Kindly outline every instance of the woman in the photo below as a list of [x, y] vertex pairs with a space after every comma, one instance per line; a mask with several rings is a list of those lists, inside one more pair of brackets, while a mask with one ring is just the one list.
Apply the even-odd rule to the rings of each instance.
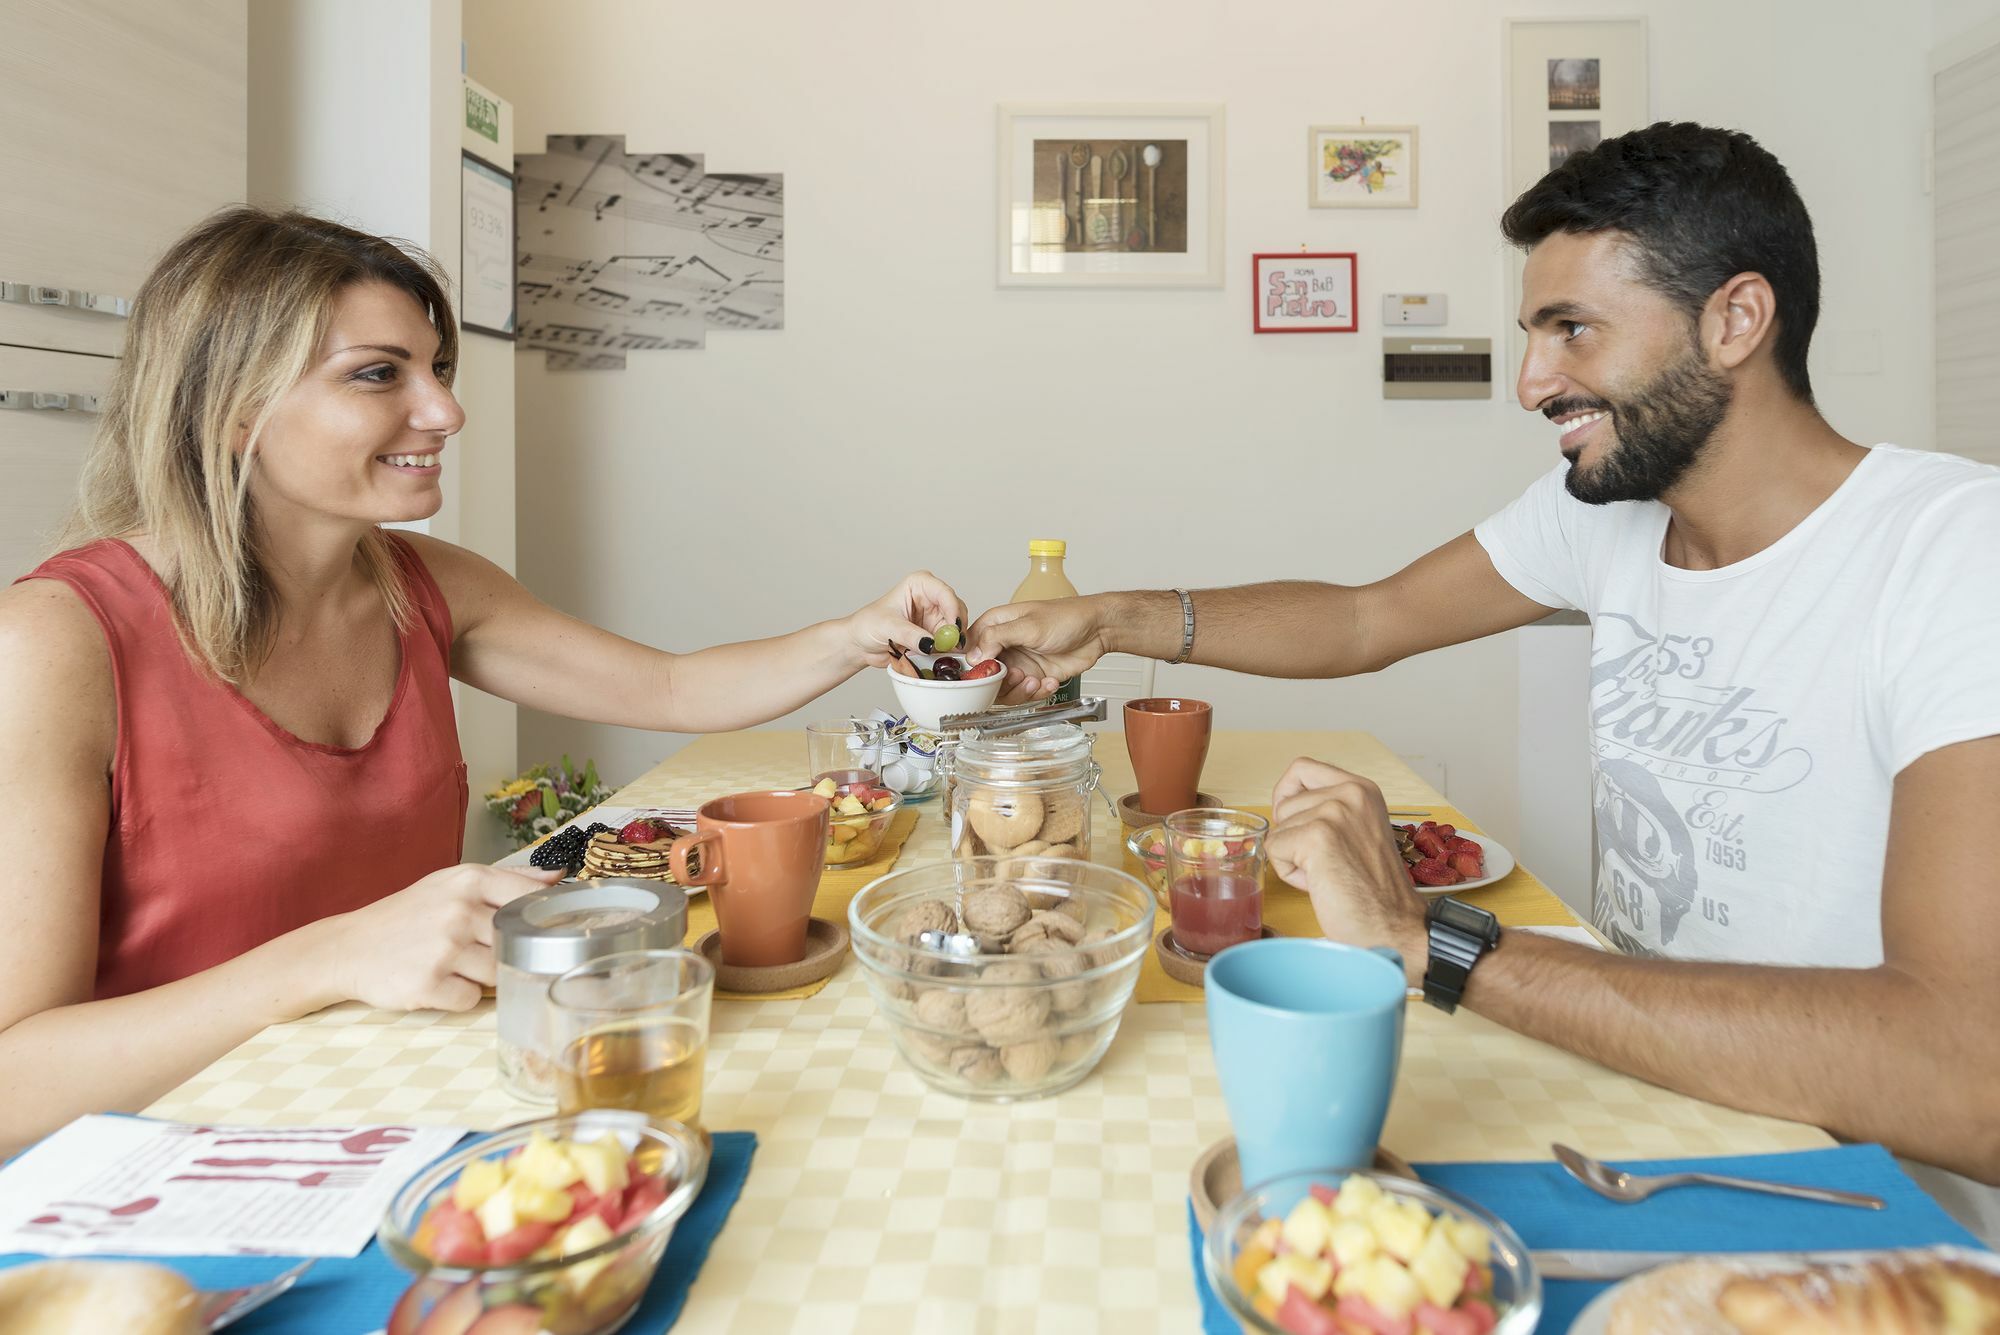
[[383, 240], [309, 216], [231, 208], [177, 243], [144, 285], [62, 552], [0, 595], [0, 769], [16, 782], [16, 848], [0, 900], [0, 1147], [16, 1147], [86, 1111], [140, 1108], [266, 1026], [348, 998], [384, 1008], [470, 1009], [493, 978], [492, 910], [554, 877], [458, 863], [467, 793], [447, 678], [550, 713], [661, 731], [721, 731], [769, 721], [966, 611], [943, 582], [919, 573], [861, 611], [780, 638], [675, 655], [629, 641], [551, 610], [490, 562], [443, 542], [379, 527], [436, 513], [448, 440], [464, 421], [450, 388], [457, 337], [444, 287], [428, 262]]

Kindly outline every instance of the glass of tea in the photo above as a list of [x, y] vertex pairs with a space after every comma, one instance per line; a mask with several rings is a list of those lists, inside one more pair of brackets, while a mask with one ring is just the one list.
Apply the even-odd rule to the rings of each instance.
[[1263, 875], [1266, 863], [1264, 841], [1270, 822], [1258, 814], [1230, 809], [1194, 808], [1173, 813], [1163, 823], [1172, 943], [1187, 955], [1205, 959], [1228, 946], [1259, 938], [1263, 933]]
[[699, 1126], [714, 980], [713, 967], [699, 955], [683, 949], [647, 949], [607, 954], [562, 974], [549, 988], [548, 1001], [558, 1112], [565, 1117], [594, 1108], [639, 1111], [656, 1120]]

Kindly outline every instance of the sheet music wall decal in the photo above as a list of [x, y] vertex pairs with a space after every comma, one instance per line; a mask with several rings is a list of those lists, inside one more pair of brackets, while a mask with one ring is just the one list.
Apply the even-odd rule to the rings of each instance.
[[623, 135], [550, 135], [543, 154], [517, 156], [517, 286], [520, 312], [517, 350], [538, 349], [550, 370], [624, 369], [628, 350], [701, 348], [709, 329], [760, 330], [783, 328], [783, 175], [707, 173], [701, 156], [626, 153]]

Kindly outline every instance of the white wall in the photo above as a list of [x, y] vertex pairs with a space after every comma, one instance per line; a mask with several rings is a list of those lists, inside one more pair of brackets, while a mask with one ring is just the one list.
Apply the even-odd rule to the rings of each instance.
[[[460, 263], [461, 9], [457, 0], [255, 0], [250, 7], [249, 199], [260, 204], [303, 207], [368, 231], [407, 240], [429, 251], [455, 283]], [[456, 388], [469, 420], [446, 454], [443, 508], [422, 529], [514, 568], [513, 353], [509, 343], [465, 333]], [[498, 827], [479, 801], [480, 792], [516, 771], [517, 720], [513, 705], [463, 686], [454, 686], [461, 743], [469, 768], [473, 798], [467, 821], [467, 858], [493, 858], [504, 852]]]
[[[1502, 308], [1501, 3], [1124, 0], [1054, 10], [919, 2], [705, 6], [608, 0], [463, 0], [471, 73], [515, 100], [517, 151], [531, 152], [548, 132], [623, 132], [632, 151], [703, 152], [710, 169], [787, 173], [787, 330], [711, 336], [706, 351], [634, 355], [626, 372], [550, 375], [530, 356], [518, 365], [522, 578], [550, 601], [621, 632], [678, 650], [782, 630], [859, 605], [912, 566], [936, 568], [977, 607], [1004, 599], [1024, 570], [1029, 536], [1067, 537], [1071, 579], [1084, 590], [1304, 576], [1367, 581], [1463, 531], [1557, 461], [1551, 429], [1499, 392], [1491, 403], [1385, 403], [1379, 395], [1379, 294], [1389, 290], [1447, 291], [1456, 334], [1504, 337]], [[1655, 0], [1623, 7], [1650, 17], [1653, 114], [1748, 128], [1789, 165], [1817, 221], [1827, 289], [1816, 389], [1833, 422], [1853, 437], [1925, 444], [1929, 434], [1927, 201], [1919, 193], [1929, 12], [1848, 0]], [[994, 282], [995, 105], [1002, 101], [1212, 101], [1227, 104], [1227, 287], [1214, 291], [1001, 291]], [[1276, 683], [1193, 668], [1161, 668], [1158, 688], [1211, 698], [1225, 727], [1368, 728], [1401, 752], [1444, 762], [1451, 795], [1508, 841], [1517, 829], [1515, 650], [1491, 641], [1348, 682]], [[1361, 118], [1422, 126], [1422, 207], [1415, 211], [1312, 211], [1302, 201], [1304, 127]], [[1312, 338], [1254, 337], [1249, 331], [1248, 254], [1299, 245], [1359, 251], [1362, 333]], [[523, 714], [522, 758], [593, 754], [609, 777], [631, 778], [682, 741]], [[810, 712], [888, 703], [881, 682], [843, 686]], [[1534, 15], [1599, 14], [1598, 0], [1548, 1]]]

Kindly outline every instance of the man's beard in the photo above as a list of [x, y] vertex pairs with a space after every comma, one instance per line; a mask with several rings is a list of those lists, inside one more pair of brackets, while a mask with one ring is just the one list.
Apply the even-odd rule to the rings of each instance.
[[1564, 479], [1569, 494], [1586, 504], [1657, 500], [1689, 472], [1727, 413], [1733, 390], [1725, 377], [1706, 368], [1695, 349], [1689, 349], [1644, 388], [1621, 402], [1588, 402], [1578, 399], [1562, 399], [1544, 409], [1550, 417], [1588, 409], [1608, 410], [1615, 440], [1610, 449], [1587, 468], [1574, 459]]

